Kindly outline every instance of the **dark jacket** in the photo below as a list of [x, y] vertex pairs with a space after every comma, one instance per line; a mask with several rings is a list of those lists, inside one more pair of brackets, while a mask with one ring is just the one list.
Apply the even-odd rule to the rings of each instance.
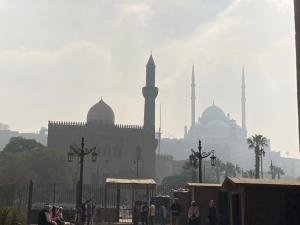
[[45, 209], [44, 209], [40, 211], [38, 215], [38, 225], [49, 225], [52, 223], [48, 222], [46, 215], [47, 212], [49, 212]]

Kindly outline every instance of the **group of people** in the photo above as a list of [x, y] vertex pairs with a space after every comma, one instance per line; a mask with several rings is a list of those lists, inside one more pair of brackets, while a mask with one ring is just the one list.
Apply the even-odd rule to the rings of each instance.
[[[138, 224], [139, 218], [141, 218], [141, 224], [144, 225], [153, 225], [157, 222], [161, 225], [165, 225], [166, 223], [168, 213], [167, 208], [166, 206], [162, 204], [157, 208], [154, 202], [155, 201], [150, 201], [150, 205], [148, 206], [147, 202], [143, 202], [142, 206], [139, 209], [139, 205], [135, 205], [133, 209], [133, 224], [136, 225]], [[171, 224], [174, 225], [179, 225], [178, 220], [178, 218], [181, 212], [181, 208], [177, 201], [177, 199], [175, 199], [170, 208], [171, 218]]]
[[[161, 205], [157, 208], [153, 201], [151, 201], [149, 207], [147, 203], [148, 202], [144, 202], [141, 207], [135, 205], [133, 209], [133, 224], [138, 225], [139, 217], [142, 225], [154, 225], [156, 220], [160, 225], [165, 225], [166, 223], [168, 213], [167, 209], [165, 205]], [[192, 201], [187, 213], [188, 218], [188, 225], [200, 225], [202, 221], [200, 217], [201, 213], [195, 201]], [[182, 212], [182, 209], [179, 203], [176, 197], [171, 205], [169, 213], [170, 213], [170, 225], [180, 225], [179, 218]], [[217, 212], [214, 200], [210, 200], [209, 205], [208, 216], [206, 220], [205, 220], [203, 224], [212, 225], [216, 225], [217, 219]]]
[[[188, 219], [189, 225], [200, 225], [201, 222], [200, 217], [200, 212], [196, 202], [194, 201], [192, 201], [188, 211]], [[215, 204], [216, 203], [212, 200], [210, 200], [209, 205], [208, 217], [206, 223], [207, 224], [212, 225], [216, 225], [217, 219], [217, 212]]]
[[88, 225], [92, 224], [93, 213], [94, 211], [95, 206], [90, 198], [89, 200], [88, 200], [83, 203], [82, 202], [81, 209], [81, 213], [82, 217], [81, 220], [84, 225], [85, 223]]
[[64, 225], [63, 212], [63, 208], [55, 205], [51, 206], [50, 204], [46, 204], [43, 209], [39, 212], [38, 217], [38, 225]]

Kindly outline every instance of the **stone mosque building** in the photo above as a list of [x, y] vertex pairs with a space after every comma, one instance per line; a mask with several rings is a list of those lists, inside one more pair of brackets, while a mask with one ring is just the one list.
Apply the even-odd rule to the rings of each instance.
[[[88, 110], [86, 122], [57, 122], [49, 121], [48, 126], [48, 148], [58, 148], [68, 152], [71, 144], [76, 144], [80, 147], [81, 137], [85, 137], [86, 147], [90, 148], [96, 146], [96, 150], [98, 154], [98, 158], [96, 162], [92, 162], [87, 155], [85, 160], [84, 169], [85, 173], [84, 178], [84, 183], [102, 183], [107, 177], [124, 178], [155, 178], [155, 152], [157, 145], [157, 141], [155, 137], [155, 100], [158, 94], [158, 89], [155, 85], [155, 63], [151, 54], [146, 66], [146, 86], [141, 90], [145, 99], [144, 112], [144, 126], [126, 125], [121, 125], [115, 124], [115, 115], [111, 107], [102, 99]], [[73, 163], [74, 169], [74, 182], [79, 178], [79, 166], [76, 159]]]
[[192, 68], [191, 101], [191, 125], [189, 129], [185, 131], [185, 135], [184, 139], [189, 142], [196, 143], [200, 138], [203, 143], [203, 150], [209, 150], [214, 149], [221, 160], [240, 164], [250, 168], [249, 157], [251, 157], [251, 153], [248, 149], [247, 141], [246, 116], [246, 109], [245, 86], [245, 80], [244, 69], [242, 73], [242, 83], [241, 87], [242, 91], [241, 102], [241, 119], [243, 125], [239, 126], [234, 119], [230, 118], [229, 114], [226, 115], [222, 109], [213, 103], [212, 105], [206, 108], [198, 119], [198, 121], [195, 120], [195, 106], [196, 102], [195, 91], [195, 76], [194, 67]]

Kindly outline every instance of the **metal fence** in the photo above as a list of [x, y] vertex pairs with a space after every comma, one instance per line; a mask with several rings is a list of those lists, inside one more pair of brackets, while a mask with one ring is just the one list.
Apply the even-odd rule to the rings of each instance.
[[[21, 184], [14, 184], [0, 185], [0, 206], [13, 207], [18, 207], [27, 208], [29, 203], [31, 208], [38, 208], [42, 207], [46, 203], [56, 204], [63, 206], [67, 208], [71, 208], [75, 207], [76, 201], [76, 184], [60, 183], [51, 184], [41, 183], [25, 183]], [[83, 187], [83, 200], [92, 199], [98, 207], [104, 206], [105, 202], [105, 189], [104, 185], [84, 184]], [[116, 189], [110, 187], [107, 191], [107, 207], [113, 208], [116, 207], [117, 201]], [[167, 195], [171, 196], [173, 190], [177, 188], [177, 186], [159, 185], [156, 189], [154, 195]], [[124, 190], [122, 191], [124, 192], [123, 196], [129, 198], [131, 197], [131, 193], [128, 188], [128, 191]], [[137, 193], [139, 192], [137, 189]]]

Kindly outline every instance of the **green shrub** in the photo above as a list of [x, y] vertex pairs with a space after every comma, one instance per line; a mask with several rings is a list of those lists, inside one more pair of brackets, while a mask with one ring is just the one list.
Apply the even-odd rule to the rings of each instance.
[[26, 224], [26, 215], [25, 211], [19, 208], [5, 207], [0, 207], [0, 225], [11, 225]]

